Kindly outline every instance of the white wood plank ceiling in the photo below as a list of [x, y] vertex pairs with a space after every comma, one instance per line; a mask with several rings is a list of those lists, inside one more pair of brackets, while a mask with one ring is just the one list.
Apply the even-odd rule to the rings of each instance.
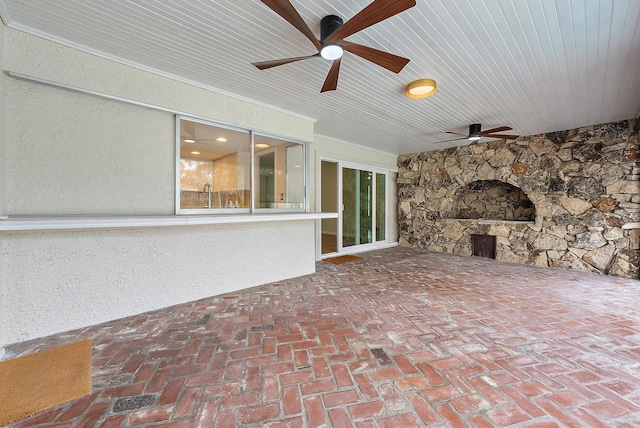
[[[640, 0], [417, 0], [417, 6], [354, 35], [347, 39], [411, 59], [398, 75], [345, 52], [337, 91], [319, 93], [331, 63], [319, 57], [260, 71], [251, 62], [315, 54], [315, 47], [300, 33], [258, 0], [0, 0], [0, 14], [6, 25], [116, 60], [317, 119], [315, 133], [395, 154], [433, 150], [469, 143], [465, 140], [443, 144], [433, 143], [452, 138], [446, 131], [466, 133], [471, 123], [482, 123], [483, 129], [506, 125], [522, 136], [636, 117], [640, 115]], [[329, 14], [340, 15], [345, 21], [369, 4], [371, 0], [332, 0], [291, 2], [319, 38], [320, 19]], [[419, 78], [435, 78], [439, 92], [431, 98], [415, 100], [404, 97], [405, 85]]]

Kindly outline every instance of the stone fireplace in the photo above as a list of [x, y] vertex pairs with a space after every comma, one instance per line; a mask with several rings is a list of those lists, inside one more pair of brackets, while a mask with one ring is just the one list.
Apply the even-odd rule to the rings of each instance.
[[399, 173], [398, 178], [400, 245], [424, 248], [430, 251], [472, 256], [473, 248], [472, 235], [491, 235], [496, 237], [496, 260], [587, 271], [637, 278], [640, 264], [640, 151], [637, 131], [633, 131], [635, 120], [584, 127], [574, 130], [524, 137], [508, 142], [502, 140], [432, 152], [403, 155], [398, 158]]

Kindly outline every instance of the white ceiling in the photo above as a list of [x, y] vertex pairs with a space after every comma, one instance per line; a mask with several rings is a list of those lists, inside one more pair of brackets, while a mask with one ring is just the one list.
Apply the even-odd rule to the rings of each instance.
[[[424, 151], [466, 144], [466, 140], [442, 144], [432, 143], [452, 138], [446, 131], [467, 132], [470, 123], [481, 123], [484, 129], [508, 124], [520, 135], [531, 135], [640, 116], [640, 0], [417, 0], [417, 6], [348, 38], [352, 41], [403, 56], [412, 61], [397, 75], [346, 52], [343, 59], [337, 91], [319, 93], [331, 63], [317, 57], [259, 72], [251, 62], [315, 54], [315, 49], [309, 40], [258, 0], [0, 0], [0, 14], [6, 25], [97, 54], [317, 119], [315, 133], [395, 154]], [[319, 38], [319, 22], [324, 15], [336, 14], [347, 20], [369, 4], [371, 0], [291, 0], [294, 6]], [[428, 77], [437, 80], [439, 92], [431, 98], [416, 100], [404, 97], [405, 86], [413, 80]]]

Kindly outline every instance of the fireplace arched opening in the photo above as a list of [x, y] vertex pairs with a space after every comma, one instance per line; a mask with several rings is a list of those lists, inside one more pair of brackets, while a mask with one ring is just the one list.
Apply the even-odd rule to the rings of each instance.
[[535, 206], [523, 190], [511, 184], [497, 180], [476, 180], [457, 190], [455, 196], [450, 218], [465, 219], [475, 219], [535, 222], [536, 212]]

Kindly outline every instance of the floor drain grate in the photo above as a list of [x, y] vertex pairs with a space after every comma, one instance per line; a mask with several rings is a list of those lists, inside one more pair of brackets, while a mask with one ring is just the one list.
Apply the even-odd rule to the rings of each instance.
[[206, 326], [208, 323], [210, 319], [211, 315], [209, 314], [205, 315], [204, 315], [197, 320], [196, 323], [197, 326]]
[[388, 365], [392, 364], [392, 361], [382, 348], [375, 348], [370, 350], [374, 357], [378, 360], [379, 364], [384, 365]]
[[142, 396], [137, 396], [121, 398], [117, 400], [114, 404], [113, 408], [113, 412], [119, 412], [137, 409], [154, 404], [156, 397], [155, 395], [140, 395]]
[[255, 326], [251, 327], [250, 331], [254, 332], [257, 331], [270, 331], [274, 330], [274, 325], [261, 325], [259, 326]]

